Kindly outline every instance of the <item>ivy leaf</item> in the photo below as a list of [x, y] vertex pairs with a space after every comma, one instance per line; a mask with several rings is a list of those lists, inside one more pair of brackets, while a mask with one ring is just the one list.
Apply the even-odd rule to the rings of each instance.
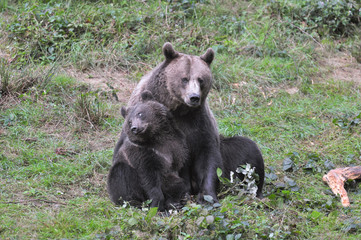
[[316, 169], [315, 162], [313, 160], [309, 160], [303, 168], [305, 171], [314, 171], [315, 167]]
[[199, 226], [200, 226], [202, 222], [203, 222], [205, 218], [203, 216], [199, 217], [196, 221], [196, 225]]
[[205, 201], [206, 201], [213, 204], [214, 202], [213, 197], [209, 195], [204, 195], [204, 197], [203, 197]]
[[206, 217], [206, 220], [207, 224], [212, 224], [214, 221], [214, 216], [210, 215]]
[[215, 208], [216, 208], [223, 206], [219, 203], [214, 203], [213, 206]]
[[132, 226], [136, 225], [138, 222], [135, 218], [131, 217], [133, 218], [131, 218], [128, 220], [128, 224], [130, 224]]
[[159, 207], [152, 207], [154, 208], [150, 208], [148, 212], [146, 217], [146, 221], [148, 222], [157, 214], [158, 208]]
[[325, 166], [327, 170], [330, 170], [335, 168], [335, 166], [330, 160], [326, 160], [324, 163], [324, 167]]
[[266, 178], [271, 179], [269, 180], [273, 181], [278, 179], [278, 177], [275, 173], [271, 172], [272, 173], [267, 174], [269, 173], [264, 174], [266, 175]]
[[290, 158], [286, 158], [283, 162], [283, 171], [285, 171], [292, 172], [294, 169], [294, 163]]
[[292, 187], [297, 185], [295, 181], [292, 179], [286, 176], [285, 175], [284, 180], [288, 185]]
[[316, 221], [323, 215], [321, 213], [315, 210], [310, 214], [310, 218], [314, 221]]
[[217, 175], [219, 179], [222, 175], [222, 170], [219, 168], [217, 168]]
[[290, 188], [291, 191], [299, 191], [299, 187], [298, 187], [296, 182], [292, 179], [286, 176], [285, 175], [284, 180]]
[[285, 183], [281, 182], [277, 182], [276, 184], [275, 182], [275, 187], [278, 189], [285, 189], [286, 186]]

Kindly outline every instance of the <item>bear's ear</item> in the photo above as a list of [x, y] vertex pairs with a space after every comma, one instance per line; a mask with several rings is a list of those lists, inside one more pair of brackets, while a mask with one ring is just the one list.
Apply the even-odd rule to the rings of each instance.
[[214, 52], [212, 48], [208, 48], [206, 52], [207, 53], [205, 53], [199, 57], [209, 65], [211, 64], [214, 58], [215, 53]]
[[163, 53], [166, 58], [166, 60], [172, 60], [180, 55], [179, 54], [177, 51], [175, 51], [171, 43], [167, 42], [163, 45]]
[[141, 97], [143, 102], [151, 100], [153, 100], [153, 94], [148, 90], [146, 90], [142, 92]]
[[127, 113], [127, 109], [123, 106], [122, 108], [121, 106], [121, 115], [124, 117], [122, 118], [126, 118]]

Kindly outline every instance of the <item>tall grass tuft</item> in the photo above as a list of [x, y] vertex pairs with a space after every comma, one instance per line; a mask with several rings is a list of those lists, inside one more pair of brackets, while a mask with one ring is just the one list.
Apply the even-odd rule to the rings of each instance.
[[6, 64], [6, 60], [4, 59], [0, 59], [0, 97], [4, 96], [2, 95], [7, 95], [9, 92], [8, 88], [10, 79], [10, 75], [8, 67]]
[[57, 69], [55, 63], [51, 66], [47, 67], [36, 67], [30, 64], [26, 67], [19, 70], [14, 66], [9, 64], [6, 60], [2, 59], [0, 62], [0, 97], [8, 96], [9, 95], [14, 96], [18, 96], [26, 92], [33, 87], [36, 87], [39, 91], [44, 90], [53, 77]]
[[0, 12], [1, 12], [7, 9], [8, 5], [8, 0], [0, 0]]
[[78, 118], [89, 124], [92, 128], [96, 128], [102, 124], [106, 117], [106, 106], [101, 100], [97, 94], [97, 93], [92, 92], [88, 92], [86, 93], [81, 93], [78, 97], [76, 101], [74, 106], [75, 114]]

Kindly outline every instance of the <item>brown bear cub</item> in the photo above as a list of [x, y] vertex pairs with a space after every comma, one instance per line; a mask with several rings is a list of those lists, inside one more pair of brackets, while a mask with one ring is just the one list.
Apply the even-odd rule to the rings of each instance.
[[122, 145], [113, 160], [113, 165], [110, 170], [108, 177], [108, 190], [111, 200], [115, 203], [120, 205], [123, 201], [127, 201], [134, 205], [139, 205], [148, 199], [152, 200], [150, 207], [157, 207], [160, 212], [175, 206], [179, 206], [181, 200], [187, 191], [186, 184], [183, 179], [179, 177], [178, 172], [182, 168], [188, 157], [188, 151], [183, 133], [178, 130], [173, 122], [172, 115], [165, 106], [153, 100], [152, 94], [148, 91], [144, 91], [141, 95], [142, 101], [127, 109], [123, 107], [121, 111], [122, 115], [125, 119], [123, 126], [123, 131], [126, 136]]
[[260, 150], [255, 142], [245, 137], [239, 136], [229, 137], [225, 137], [221, 136], [221, 151], [223, 163], [223, 177], [230, 178], [230, 172], [233, 171], [237, 177], [241, 180], [243, 180], [244, 176], [242, 173], [237, 173], [236, 169], [242, 165], [250, 164], [251, 166], [255, 168], [255, 171], [258, 176], [257, 185], [257, 189], [256, 196], [259, 198], [263, 198], [262, 189], [263, 189], [265, 173], [264, 168], [264, 161]]

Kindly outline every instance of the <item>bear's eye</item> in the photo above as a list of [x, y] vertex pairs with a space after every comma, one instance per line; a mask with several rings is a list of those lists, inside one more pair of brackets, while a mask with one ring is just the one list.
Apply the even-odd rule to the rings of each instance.
[[143, 115], [143, 114], [144, 113], [140, 112], [137, 114], [140, 119]]
[[198, 82], [201, 84], [203, 84], [203, 79], [199, 78], [198, 77]]
[[188, 81], [188, 78], [182, 78], [182, 82], [185, 83], [189, 82]]

